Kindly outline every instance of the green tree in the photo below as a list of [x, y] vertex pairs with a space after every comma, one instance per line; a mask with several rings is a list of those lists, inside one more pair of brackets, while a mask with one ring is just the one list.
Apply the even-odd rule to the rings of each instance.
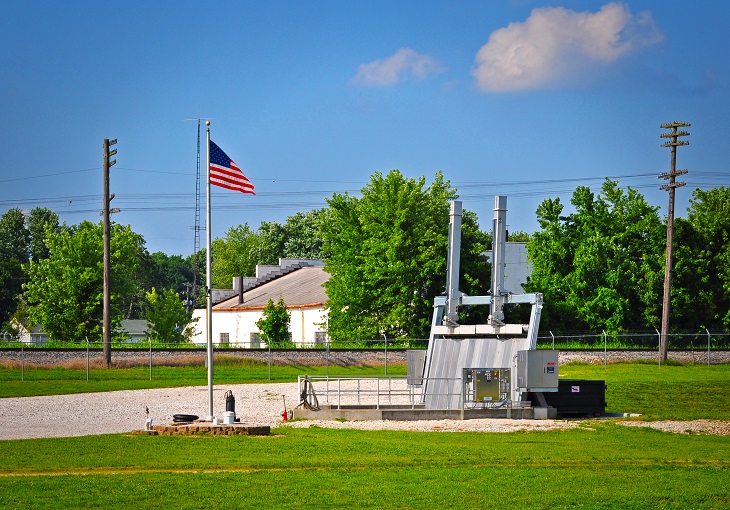
[[279, 258], [284, 257], [284, 248], [286, 236], [285, 227], [277, 222], [269, 222], [263, 221], [256, 233], [256, 237], [252, 238], [250, 242], [256, 242], [255, 253], [255, 264], [260, 264], [273, 265], [278, 264]]
[[[204, 307], [206, 303], [205, 285], [206, 281], [206, 251], [204, 247], [196, 253], [189, 255], [185, 260], [186, 265], [192, 268], [191, 281], [190, 297], [196, 297], [196, 300], [192, 300], [190, 303], [191, 308], [197, 308]], [[194, 281], [194, 287], [192, 285]]]
[[49, 234], [59, 230], [59, 218], [57, 214], [51, 210], [46, 208], [36, 207], [31, 210], [27, 220], [28, 230], [30, 234], [29, 255], [30, 259], [35, 260], [41, 260], [49, 257], [50, 251], [47, 245], [46, 239]]
[[154, 287], [161, 289], [171, 289], [179, 295], [184, 295], [188, 291], [193, 279], [193, 265], [191, 261], [179, 255], [168, 255], [162, 252], [156, 252], [148, 256], [146, 263], [146, 274], [144, 279], [146, 291]]
[[687, 224], [679, 221], [675, 228], [675, 275], [678, 282], [673, 281], [672, 292], [672, 320], [684, 311], [689, 311], [678, 322], [684, 324], [690, 322], [696, 327], [704, 327], [730, 328], [730, 188], [721, 187], [708, 190], [695, 189], [688, 209]]
[[[377, 172], [362, 190], [362, 198], [356, 198], [346, 194], [336, 194], [327, 201], [329, 206], [326, 221], [322, 221], [323, 251], [328, 254], [326, 269], [332, 276], [325, 285], [328, 294], [329, 332], [334, 340], [379, 338], [383, 335], [400, 338], [423, 338], [428, 334], [433, 310], [433, 298], [445, 292], [445, 272], [448, 241], [449, 201], [456, 197], [456, 193], [439, 171], [431, 185], [427, 186], [424, 178], [407, 179], [396, 169], [385, 176]], [[486, 241], [476, 234], [476, 217], [465, 213], [465, 241], [462, 251], [462, 281], [466, 287], [483, 282], [484, 273], [478, 276], [469, 273], [472, 261], [481, 260], [481, 268], [487, 267], [482, 252]]]
[[[41, 325], [54, 342], [82, 341], [86, 336], [91, 340], [100, 339], [102, 332], [103, 294], [103, 226], [84, 221], [75, 228], [52, 233], [46, 239], [50, 254], [49, 258], [30, 262], [24, 266], [30, 279], [24, 286], [26, 300], [29, 306], [28, 315], [32, 323]], [[118, 325], [133, 296], [138, 292], [139, 284], [137, 273], [144, 251], [144, 239], [129, 228], [114, 224], [111, 231], [111, 307], [113, 324]]]
[[617, 182], [606, 179], [599, 194], [596, 198], [587, 186], [578, 187], [573, 194], [571, 202], [577, 212], [567, 216], [561, 216], [563, 207], [558, 198], [545, 200], [536, 211], [542, 231], [535, 233], [528, 244], [528, 253], [533, 263], [533, 272], [528, 285], [528, 291], [542, 292], [544, 296], [543, 326], [557, 330], [578, 329], [604, 329], [611, 333], [658, 325], [663, 277], [664, 228], [657, 214], [658, 208], [649, 206], [643, 197], [633, 189], [621, 190]]
[[321, 228], [322, 222], [326, 220], [326, 209], [314, 209], [308, 212], [300, 212], [288, 217], [284, 229], [285, 233], [284, 252], [284, 256], [288, 258], [308, 258], [317, 259], [323, 257], [322, 253], [323, 237], [322, 239]]
[[262, 222], [256, 233], [258, 245], [256, 259], [256, 264], [278, 264], [279, 258], [322, 258], [321, 248], [323, 243], [320, 226], [326, 214], [326, 209], [315, 209], [308, 212], [299, 212], [288, 217], [284, 225], [277, 222]]
[[21, 266], [29, 260], [29, 248], [31, 240], [31, 235], [26, 225], [25, 216], [20, 209], [15, 208], [9, 210], [0, 217], [0, 327], [6, 323], [14, 314], [18, 305], [25, 276]]
[[255, 276], [256, 256], [258, 241], [256, 233], [252, 231], [248, 225], [244, 224], [237, 227], [233, 227], [228, 230], [224, 239], [215, 239], [212, 243], [212, 280], [214, 288], [231, 288], [234, 276]]
[[169, 344], [170, 343], [184, 343], [190, 341], [195, 332], [194, 327], [189, 327], [193, 321], [191, 312], [186, 310], [184, 302], [173, 289], [169, 289], [159, 294], [154, 286], [151, 291], [146, 293], [148, 304], [147, 316], [148, 336], [152, 342]]
[[289, 332], [290, 322], [290, 315], [283, 298], [280, 298], [276, 306], [270, 298], [262, 313], [262, 318], [255, 322], [259, 329], [262, 339], [267, 343], [290, 347], [294, 345], [291, 341]]

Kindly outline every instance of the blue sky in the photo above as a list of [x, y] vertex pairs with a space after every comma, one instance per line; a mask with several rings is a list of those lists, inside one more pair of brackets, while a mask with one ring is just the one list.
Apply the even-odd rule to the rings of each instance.
[[[285, 221], [288, 215], [325, 206], [325, 199], [337, 191], [357, 194], [373, 173], [398, 169], [408, 177], [426, 176], [429, 183], [438, 169], [459, 191], [465, 208], [477, 211], [483, 229], [490, 229], [494, 194], [507, 194], [509, 229], [536, 232], [535, 208], [543, 199], [558, 197], [566, 204], [577, 185], [588, 185], [597, 191], [606, 176], [639, 190], [664, 216], [668, 198], [657, 175], [669, 170], [670, 152], [660, 146], [660, 124], [676, 120], [691, 121], [689, 145], [678, 150], [678, 168], [690, 169], [678, 194], [677, 216], [684, 216], [692, 189], [730, 186], [730, 175], [725, 150], [730, 114], [729, 4], [725, 2], [633, 1], [621, 3], [585, 1], [347, 1], [265, 2], [15, 2], [5, 7], [0, 27], [0, 215], [10, 208], [50, 207], [68, 224], [100, 220], [103, 138], [118, 138], [116, 163], [111, 172], [112, 205], [123, 210], [112, 218], [143, 235], [151, 252], [188, 255], [193, 250], [197, 124], [189, 118], [211, 118], [212, 139], [235, 160], [256, 187], [256, 197], [213, 188], [213, 237], [244, 222], [257, 229], [261, 221]], [[200, 221], [206, 220], [203, 191]]]

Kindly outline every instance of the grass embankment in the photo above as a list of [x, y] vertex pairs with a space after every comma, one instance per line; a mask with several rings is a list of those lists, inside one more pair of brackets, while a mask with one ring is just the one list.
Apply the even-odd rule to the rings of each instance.
[[[570, 431], [499, 433], [439, 433], [278, 428], [268, 437], [229, 436], [169, 437], [111, 435], [70, 438], [0, 441], [0, 500], [5, 508], [119, 508], [142, 507], [204, 508], [215, 506], [246, 508], [727, 508], [730, 503], [730, 437], [672, 434], [645, 428], [623, 427], [612, 422], [591, 420]], [[730, 365], [657, 366], [642, 364], [588, 365], [573, 364], [560, 367], [564, 377], [578, 379], [605, 379], [609, 411], [642, 413], [652, 419], [729, 419]], [[85, 371], [29, 370], [26, 383], [12, 380], [20, 374], [3, 368], [1, 386], [27, 384], [39, 390], [50, 387], [113, 389], [150, 387], [149, 373], [141, 369], [95, 370], [87, 383]], [[268, 381], [267, 365], [221, 364], [216, 368], [216, 380], [227, 383]], [[172, 368], [155, 367], [154, 386], [205, 384], [205, 369], [200, 367]], [[294, 380], [299, 373], [316, 373], [311, 367], [271, 367], [277, 382]], [[360, 376], [382, 374], [383, 367], [362, 367]], [[406, 371], [393, 365], [388, 372]]]

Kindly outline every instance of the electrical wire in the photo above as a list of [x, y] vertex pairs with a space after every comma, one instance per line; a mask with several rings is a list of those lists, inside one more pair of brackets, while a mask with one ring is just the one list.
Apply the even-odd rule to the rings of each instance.
[[[457, 191], [460, 199], [471, 200], [484, 200], [500, 194], [507, 194], [514, 200], [540, 198], [570, 197], [575, 190], [575, 185], [581, 183], [585, 185], [606, 180], [637, 181], [633, 184], [618, 186], [622, 189], [659, 189], [662, 182], [655, 173], [639, 173], [600, 177], [583, 177], [526, 181], [455, 181], [451, 183]], [[325, 207], [324, 199], [336, 194], [358, 194], [360, 189], [338, 188], [320, 188], [307, 190], [261, 192], [242, 203], [229, 193], [213, 193], [215, 210], [245, 210], [249, 208], [268, 210], [305, 210]], [[194, 211], [195, 193], [167, 193], [151, 192], [145, 193], [119, 194], [115, 200], [115, 206], [119, 206], [125, 211], [148, 212], [163, 212]], [[60, 214], [85, 214], [96, 213], [100, 210], [101, 194], [51, 196], [22, 198], [12, 197], [0, 200], [0, 207], [13, 207], [30, 208], [38, 206], [51, 208]], [[710, 189], [725, 184], [730, 185], [730, 172], [693, 172], [682, 177], [690, 188]], [[0, 180], [0, 183], [98, 170], [93, 168]], [[278, 182], [297, 182], [337, 184], [357, 184], [352, 181], [314, 181], [273, 178]], [[142, 172], [187, 175], [179, 172], [163, 172], [139, 169], [129, 169]]]

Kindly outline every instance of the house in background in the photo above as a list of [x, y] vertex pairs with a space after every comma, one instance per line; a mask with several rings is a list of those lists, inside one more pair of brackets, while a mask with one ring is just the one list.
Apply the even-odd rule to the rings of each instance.
[[[5, 341], [20, 342], [27, 345], [37, 345], [41, 346], [47, 344], [49, 340], [49, 334], [44, 331], [42, 326], [37, 325], [30, 328], [13, 320], [12, 325], [16, 331], [14, 333], [6, 332], [0, 332], [0, 338]], [[121, 321], [121, 331], [127, 336], [126, 343], [146, 342], [148, 337], [147, 332], [147, 321], [143, 319], [125, 319]], [[81, 338], [80, 342], [85, 341]]]
[[[324, 264], [321, 260], [309, 259], [280, 259], [279, 265], [257, 265], [255, 278], [236, 278], [233, 283], [234, 289], [213, 291], [212, 326], [212, 342], [216, 345], [249, 348], [264, 348], [256, 322], [263, 317], [263, 310], [271, 299], [275, 305], [282, 298], [290, 314], [290, 339], [296, 346], [309, 346], [326, 342], [326, 330], [327, 314], [324, 308], [327, 298], [323, 285], [330, 276], [324, 270]], [[206, 309], [196, 309], [193, 314], [198, 320], [192, 342], [204, 346], [207, 341]]]
[[14, 331], [0, 331], [0, 337], [3, 341], [16, 342], [20, 342], [27, 345], [45, 345], [49, 339], [49, 335], [43, 331], [41, 326], [35, 326], [29, 327], [13, 319], [11, 322], [11, 326]]
[[148, 338], [147, 329], [148, 327], [147, 320], [143, 319], [123, 319], [121, 322], [121, 328], [128, 338], [125, 342], [129, 343], [146, 342]]

